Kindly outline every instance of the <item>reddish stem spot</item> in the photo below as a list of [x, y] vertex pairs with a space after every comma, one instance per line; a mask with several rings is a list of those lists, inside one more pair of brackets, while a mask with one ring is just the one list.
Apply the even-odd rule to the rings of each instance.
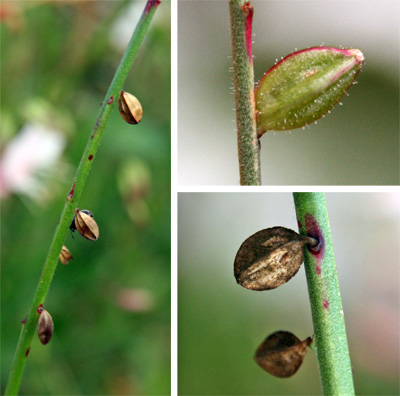
[[316, 266], [316, 269], [317, 275], [321, 275], [321, 267], [318, 263]]
[[317, 260], [321, 260], [324, 255], [324, 248], [325, 244], [323, 235], [317, 221], [310, 213], [305, 216], [305, 225], [307, 236], [314, 238], [318, 241], [318, 245], [313, 248], [308, 247], [309, 252], [316, 257]]
[[298, 220], [297, 219], [298, 227], [300, 230], [302, 227], [302, 225], [300, 221]]
[[245, 31], [246, 38], [245, 36], [247, 51], [248, 56], [251, 64], [253, 63], [252, 52], [252, 22], [254, 10], [253, 11], [253, 6], [250, 5], [250, 2], [245, 3], [247, 4], [242, 5], [242, 9], [246, 14], [246, 33]]
[[91, 153], [88, 158], [89, 162], [90, 161], [93, 159], [93, 155]]
[[30, 351], [30, 347], [29, 346], [25, 353], [25, 357], [28, 357]]
[[21, 322], [22, 324], [26, 324], [27, 320], [27, 318], [23, 319]]
[[43, 304], [40, 304], [37, 309], [37, 311], [40, 315], [43, 311]]
[[74, 194], [74, 191], [76, 183], [74, 182], [70, 191], [67, 197], [67, 199], [68, 201], [72, 199]]
[[325, 299], [323, 303], [324, 308], [327, 310], [329, 307], [329, 303], [327, 299]]
[[161, 2], [160, 0], [149, 0], [147, 4], [145, 9], [145, 13], [148, 14], [153, 7], [157, 7]]
[[109, 104], [109, 105], [113, 103], [114, 97], [112, 96], [107, 100], [107, 104]]

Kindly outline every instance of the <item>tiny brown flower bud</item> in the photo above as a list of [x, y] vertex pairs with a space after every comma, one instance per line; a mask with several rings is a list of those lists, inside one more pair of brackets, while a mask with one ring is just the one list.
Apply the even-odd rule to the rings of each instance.
[[277, 331], [267, 337], [257, 350], [254, 358], [259, 366], [272, 375], [283, 378], [293, 376], [299, 368], [303, 361], [307, 348], [312, 342], [311, 336], [301, 342], [296, 336], [289, 332], [283, 331]]
[[127, 92], [121, 91], [118, 101], [118, 105], [120, 113], [122, 117], [127, 123], [132, 124], [137, 124], [141, 121], [143, 113], [142, 107], [139, 101], [136, 97], [131, 94]]
[[307, 244], [314, 246], [317, 242], [312, 238], [300, 235], [294, 231], [283, 227], [273, 227], [255, 233], [243, 242], [236, 255], [234, 263], [234, 274], [237, 281], [240, 285], [248, 289], [255, 290], [266, 290], [273, 289], [289, 281], [298, 271], [303, 261], [303, 247]]
[[37, 329], [39, 338], [42, 344], [45, 345], [49, 342], [52, 336], [53, 330], [53, 322], [52, 318], [49, 313], [45, 310], [43, 308], [40, 315]]
[[67, 265], [73, 258], [73, 257], [66, 246], [63, 245], [59, 258], [62, 264]]
[[[97, 240], [99, 236], [99, 230], [98, 226], [93, 217], [92, 213], [86, 210], [79, 210], [75, 216], [74, 224], [77, 231], [85, 238], [91, 240]], [[89, 212], [90, 214], [86, 213]]]

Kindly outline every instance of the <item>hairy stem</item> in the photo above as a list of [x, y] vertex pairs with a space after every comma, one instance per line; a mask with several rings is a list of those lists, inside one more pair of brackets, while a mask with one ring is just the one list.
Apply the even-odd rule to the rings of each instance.
[[16, 395], [19, 389], [30, 347], [37, 325], [39, 317], [37, 310], [40, 304], [44, 304], [57, 264], [59, 255], [77, 206], [99, 146], [106, 126], [112, 110], [116, 103], [121, 90], [151, 21], [160, 0], [148, 0], [144, 10], [107, 92], [102, 104], [96, 121], [83, 154], [77, 171], [56, 229], [53, 238], [33, 300], [32, 304], [25, 322], [22, 327], [10, 374], [5, 392], [6, 395]]
[[230, 14], [232, 50], [233, 70], [235, 93], [238, 148], [240, 175], [240, 185], [261, 185], [260, 152], [256, 128], [255, 102], [254, 93], [254, 76], [252, 54], [252, 28], [253, 8], [250, 3], [243, 0], [229, 0]]
[[319, 241], [318, 247], [312, 249], [306, 248], [304, 260], [314, 327], [314, 339], [313, 348], [316, 352], [324, 395], [341, 395], [345, 396], [354, 395], [354, 388], [341, 299], [327, 210], [324, 193], [293, 193], [300, 234], [309, 236]]

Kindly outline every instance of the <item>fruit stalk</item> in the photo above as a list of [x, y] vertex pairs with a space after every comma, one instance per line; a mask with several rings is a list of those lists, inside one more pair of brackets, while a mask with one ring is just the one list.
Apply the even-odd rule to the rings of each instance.
[[314, 337], [313, 348], [316, 353], [324, 395], [342, 395], [349, 396], [354, 395], [354, 388], [344, 318], [331, 235], [324, 193], [293, 193], [300, 234], [308, 236], [317, 240], [319, 244], [311, 250], [305, 248], [304, 261], [314, 328]]
[[252, 54], [252, 28], [253, 8], [250, 3], [242, 0], [230, 0], [229, 5], [230, 13], [232, 51], [234, 85], [235, 91], [237, 134], [240, 178], [240, 185], [261, 185], [260, 150], [256, 128], [255, 104], [254, 93], [254, 76]]

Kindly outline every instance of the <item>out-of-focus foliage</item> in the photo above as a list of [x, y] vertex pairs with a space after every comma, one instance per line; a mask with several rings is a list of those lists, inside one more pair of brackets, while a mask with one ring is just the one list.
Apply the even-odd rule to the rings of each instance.
[[[137, 126], [126, 125], [115, 108], [78, 207], [93, 211], [101, 235], [96, 242], [85, 240], [77, 233], [67, 236], [65, 244], [75, 258], [66, 266], [59, 264], [45, 306], [54, 320], [54, 333], [50, 343], [43, 347], [36, 337], [32, 344], [20, 391], [32, 395], [77, 395], [170, 394], [170, 3], [161, 2], [124, 87], [141, 101], [144, 112], [142, 122]], [[125, 1], [88, 2], [48, 1], [11, 1], [1, 3], [1, 109], [2, 155], [28, 122], [61, 136], [61, 154], [46, 168], [30, 168], [41, 191], [31, 195], [29, 189], [17, 192], [3, 183], [5, 171], [12, 181], [23, 175], [29, 152], [43, 151], [43, 155], [50, 155], [40, 140], [26, 148], [11, 168], [1, 168], [2, 221], [1, 334], [1, 386], [4, 390], [23, 320], [30, 305], [49, 246], [77, 166], [96, 118], [98, 110], [123, 53], [114, 43], [124, 42], [131, 35], [145, 4]]]

